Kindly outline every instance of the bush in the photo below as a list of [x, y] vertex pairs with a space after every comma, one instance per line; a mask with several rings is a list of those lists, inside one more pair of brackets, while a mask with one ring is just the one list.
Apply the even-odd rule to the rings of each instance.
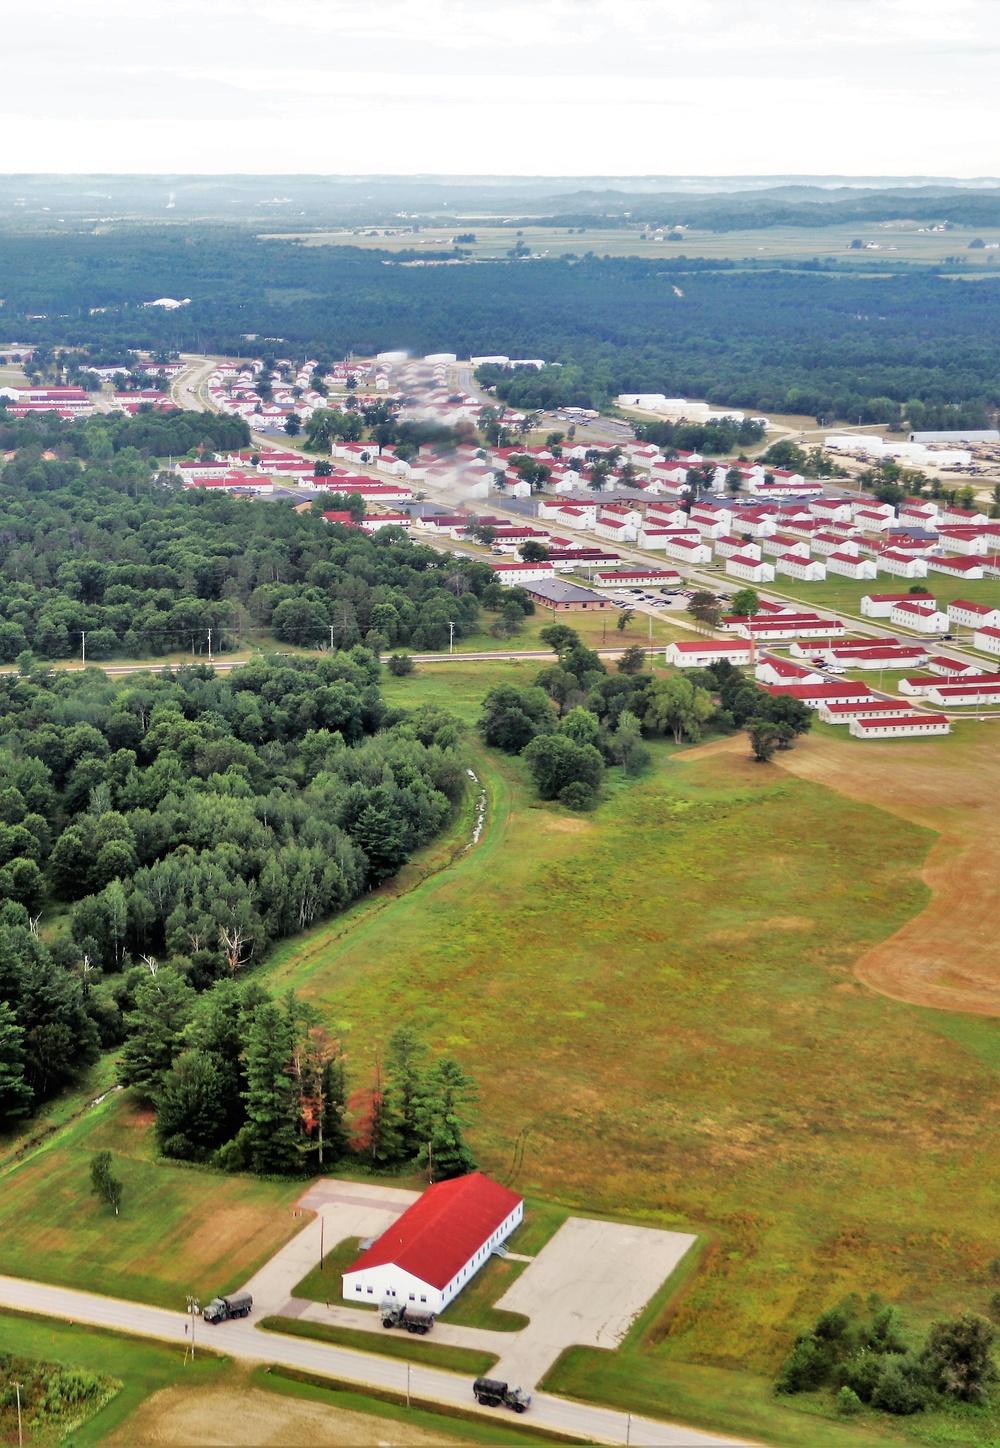
[[886, 1358], [881, 1366], [877, 1383], [871, 1398], [872, 1407], [900, 1416], [907, 1416], [926, 1408], [930, 1392], [920, 1364], [915, 1358], [891, 1355]]
[[929, 1380], [940, 1392], [962, 1401], [978, 1403], [985, 1401], [988, 1394], [988, 1385], [995, 1381], [998, 1375], [991, 1351], [996, 1335], [993, 1325], [986, 1319], [973, 1313], [965, 1313], [952, 1320], [932, 1324], [922, 1358]]
[[390, 656], [388, 663], [389, 672], [395, 677], [403, 677], [413, 673], [415, 668], [412, 655], [397, 653]]
[[826, 1381], [830, 1366], [829, 1354], [824, 1344], [811, 1333], [798, 1338], [792, 1352], [781, 1368], [775, 1387], [778, 1393], [790, 1395], [819, 1388]]
[[578, 812], [587, 812], [593, 809], [597, 803], [597, 795], [594, 789], [581, 781], [576, 781], [567, 785], [560, 791], [559, 800], [566, 807]]
[[851, 1416], [860, 1412], [863, 1406], [861, 1400], [851, 1388], [844, 1386], [836, 1396], [836, 1411], [843, 1416]]

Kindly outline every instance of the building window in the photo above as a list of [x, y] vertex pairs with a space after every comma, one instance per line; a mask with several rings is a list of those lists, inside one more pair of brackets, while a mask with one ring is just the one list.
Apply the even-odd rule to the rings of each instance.
[[373, 1288], [372, 1286], [368, 1286], [366, 1290], [368, 1295], [372, 1295], [373, 1293]]
[[415, 1301], [415, 1295], [413, 1294], [409, 1294], [409, 1301]]
[[421, 1295], [420, 1300], [423, 1304], [427, 1302], [427, 1298], [425, 1295]]
[[355, 1288], [356, 1292], [360, 1294], [362, 1290], [361, 1284], [357, 1284]]

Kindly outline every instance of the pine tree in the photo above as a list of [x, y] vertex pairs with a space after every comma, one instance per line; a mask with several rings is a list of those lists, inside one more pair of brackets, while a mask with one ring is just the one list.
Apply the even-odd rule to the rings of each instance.
[[448, 1057], [437, 1062], [427, 1074], [422, 1093], [417, 1102], [417, 1121], [421, 1142], [418, 1160], [421, 1166], [428, 1169], [432, 1180], [440, 1180], [463, 1175], [476, 1169], [476, 1162], [462, 1135], [463, 1128], [470, 1124], [467, 1113], [478, 1098], [474, 1080], [465, 1074], [456, 1059]]
[[352, 1093], [347, 1107], [351, 1116], [351, 1142], [353, 1150], [375, 1169], [384, 1169], [402, 1160], [401, 1145], [389, 1107], [379, 1060], [376, 1058], [371, 1085]]
[[346, 1083], [345, 1058], [341, 1053], [326, 1062], [322, 1079], [323, 1113], [323, 1126], [326, 1158], [328, 1162], [334, 1163], [342, 1160], [348, 1155], [350, 1140], [345, 1114], [346, 1108]]
[[184, 1031], [194, 1012], [195, 994], [185, 980], [172, 967], [163, 967], [136, 987], [135, 1009], [126, 1015], [125, 1022], [129, 1032], [118, 1065], [119, 1084], [137, 1086], [147, 1097], [155, 1095], [181, 1046]]
[[25, 1081], [24, 1030], [17, 1024], [14, 1012], [6, 1002], [0, 1001], [0, 1124], [5, 1127], [14, 1121], [30, 1114], [35, 1095]]
[[247, 1116], [246, 1132], [252, 1169], [260, 1173], [293, 1174], [299, 1169], [298, 1135], [299, 1103], [294, 1085], [288, 1074], [293, 1045], [291, 1023], [286, 1013], [270, 1001], [258, 1009], [249, 1033], [246, 1050], [247, 1086], [244, 1096]]
[[385, 1062], [386, 1090], [388, 1109], [399, 1141], [402, 1155], [406, 1158], [415, 1157], [421, 1145], [417, 1117], [417, 1105], [423, 1084], [422, 1063], [427, 1047], [410, 1027], [404, 1026], [394, 1031], [388, 1041]]

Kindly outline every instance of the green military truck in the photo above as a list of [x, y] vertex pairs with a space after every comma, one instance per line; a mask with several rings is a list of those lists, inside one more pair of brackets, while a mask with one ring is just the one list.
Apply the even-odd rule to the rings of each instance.
[[236, 1318], [244, 1318], [250, 1315], [253, 1301], [251, 1294], [246, 1292], [239, 1292], [226, 1296], [222, 1296], [212, 1300], [204, 1309], [203, 1314], [204, 1321], [213, 1325]]
[[506, 1382], [480, 1377], [475, 1380], [473, 1389], [476, 1399], [481, 1405], [493, 1407], [504, 1406], [519, 1414], [524, 1413], [531, 1402], [531, 1396], [519, 1388], [511, 1389]]
[[390, 1329], [397, 1326], [404, 1327], [412, 1334], [425, 1335], [435, 1323], [435, 1314], [423, 1308], [417, 1308], [406, 1303], [398, 1304], [391, 1299], [386, 1299], [381, 1303], [380, 1312], [383, 1328]]

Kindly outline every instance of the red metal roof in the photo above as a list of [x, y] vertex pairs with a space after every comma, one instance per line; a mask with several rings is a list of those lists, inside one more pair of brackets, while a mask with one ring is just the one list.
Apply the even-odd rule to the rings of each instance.
[[437, 1289], [444, 1289], [523, 1200], [520, 1196], [478, 1172], [430, 1186], [412, 1206], [347, 1270], [351, 1272], [392, 1264]]

